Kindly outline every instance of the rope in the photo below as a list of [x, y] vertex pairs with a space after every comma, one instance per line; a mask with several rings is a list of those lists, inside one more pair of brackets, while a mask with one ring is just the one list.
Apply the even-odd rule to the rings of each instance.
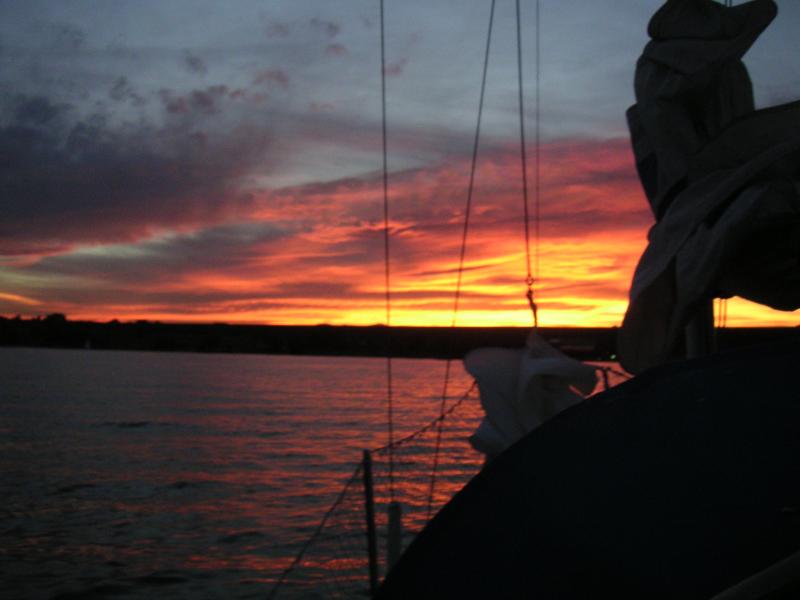
[[535, 42], [536, 46], [535, 79], [535, 165], [534, 212], [535, 226], [535, 262], [534, 276], [536, 281], [540, 281], [540, 245], [541, 235], [540, 231], [541, 215], [541, 128], [541, 98], [540, 94], [541, 86], [541, 65], [540, 4], [537, 0], [535, 6]]
[[610, 375], [614, 375], [624, 380], [628, 380], [632, 377], [630, 374], [614, 369], [610, 367], [606, 367], [596, 366], [595, 370], [600, 372], [603, 381], [603, 385], [604, 391], [607, 391], [613, 387], [610, 381]]
[[716, 328], [718, 329], [727, 328], [728, 306], [728, 300], [725, 298], [718, 298], [717, 312], [716, 319]]
[[[477, 386], [477, 382], [473, 382], [470, 388], [455, 402], [446, 410], [427, 424], [416, 431], [394, 442], [394, 448], [398, 448], [415, 440], [435, 427], [442, 421], [456, 410], [467, 399]], [[372, 449], [372, 454], [382, 454], [391, 448], [387, 445]]]
[[[315, 544], [331, 541], [336, 545], [339, 556], [350, 557], [361, 555], [365, 549], [357, 542], [364, 536], [363, 521], [353, 513], [338, 514], [339, 509], [346, 508], [349, 494], [362, 475], [362, 463], [359, 462], [350, 478], [346, 482], [333, 503], [329, 508], [310, 537], [306, 540], [292, 562], [282, 573], [267, 597], [271, 600], [276, 598], [292, 573], [300, 567], [304, 559]], [[447, 410], [419, 429], [398, 440], [371, 450], [373, 456], [389, 456], [394, 450], [410, 444], [435, 428], [438, 424], [456, 411], [469, 397], [478, 384], [474, 382]], [[331, 592], [331, 597], [353, 597], [352, 581], [343, 573], [341, 578], [338, 570], [327, 572], [325, 577], [317, 582]], [[344, 523], [346, 532], [333, 533], [327, 530], [332, 523], [335, 528], [337, 522]]]
[[[716, 318], [716, 329], [726, 328], [727, 322], [727, 299], [723, 298], [718, 298], [718, 308]], [[724, 0], [724, 6], [728, 8], [733, 7], [733, 0]], [[715, 343], [716, 341], [716, 331], [715, 333]]]
[[[361, 475], [362, 466], [360, 462], [332, 505], [325, 514], [313, 534], [303, 545], [299, 553], [278, 579], [268, 598], [274, 599], [289, 576], [300, 564], [310, 548], [317, 542], [323, 542], [327, 539], [334, 540], [342, 556], [357, 556], [364, 548], [354, 545], [363, 533], [361, 520], [352, 515], [347, 523], [350, 527], [346, 533], [333, 534], [323, 532], [336, 512], [345, 502], [348, 492]], [[383, 446], [370, 450], [373, 456], [390, 456], [397, 449], [411, 444], [435, 428], [439, 430], [443, 422], [467, 401], [478, 385], [474, 380], [469, 388], [441, 414], [412, 433]], [[349, 581], [345, 576], [341, 581], [335, 570], [322, 579], [320, 583], [330, 589], [335, 597], [353, 597], [353, 590], [346, 587]], [[614, 375], [622, 379], [630, 379], [630, 375], [612, 367], [596, 365], [595, 369], [601, 373], [606, 389], [613, 387], [609, 376]], [[426, 520], [430, 520], [429, 513]], [[336, 517], [342, 519], [341, 515]]]
[[534, 328], [538, 328], [538, 309], [534, 296], [534, 285], [539, 279], [540, 202], [540, 56], [540, 9], [538, 0], [535, 5], [536, 43], [536, 85], [535, 108], [535, 145], [536, 149], [535, 160], [534, 214], [535, 226], [535, 268], [532, 269], [529, 201], [527, 167], [527, 155], [525, 134], [521, 29], [520, 0], [516, 0], [517, 60], [520, 146], [520, 152], [523, 194], [524, 229], [525, 242], [527, 299], [533, 315]]
[[[473, 143], [471, 162], [463, 227], [451, 324], [451, 328], [455, 328], [459, 307], [470, 218], [478, 153], [483, 110], [495, 8], [495, 0], [492, 0], [491, 4], [485, 51], [476, 126]], [[427, 515], [429, 519], [432, 508], [441, 441], [444, 409], [448, 393], [452, 360], [448, 359], [446, 363], [443, 387], [440, 406], [440, 417], [437, 432], [430, 482], [427, 509]]]
[[[383, 186], [384, 242], [385, 298], [386, 312], [386, 363], [387, 385], [387, 423], [389, 447], [392, 447], [394, 434], [393, 427], [393, 393], [391, 343], [391, 302], [390, 267], [390, 244], [389, 213], [387, 139], [385, 49], [384, 0], [380, 0], [380, 41], [381, 63], [381, 90], [382, 134]], [[389, 459], [389, 485], [391, 498], [394, 502], [394, 459], [393, 454], [390, 450]]]
[[627, 380], [633, 377], [628, 373], [614, 369], [610, 367], [597, 367], [607, 373], [615, 375], [623, 379]]
[[322, 532], [327, 522], [334, 512], [343, 501], [350, 486], [359, 477], [361, 470], [361, 462], [356, 467], [354, 472], [342, 489], [334, 502], [325, 514], [314, 532], [303, 545], [295, 558], [289, 566], [285, 569], [272, 589], [267, 599], [271, 600], [276, 597], [278, 591], [286, 578], [297, 566], [301, 562], [303, 557], [306, 552]]

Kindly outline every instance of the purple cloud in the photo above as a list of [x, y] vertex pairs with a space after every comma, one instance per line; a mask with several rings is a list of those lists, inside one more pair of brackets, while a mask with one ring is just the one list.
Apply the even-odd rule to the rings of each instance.
[[323, 32], [327, 37], [334, 38], [341, 32], [341, 26], [331, 21], [320, 19], [315, 17], [310, 20], [311, 26], [315, 29]]
[[116, 80], [109, 91], [109, 97], [116, 102], [130, 102], [135, 106], [143, 106], [146, 102], [144, 97], [135, 91], [126, 77], [122, 76]]
[[0, 131], [0, 197], [4, 198], [0, 237], [0, 255], [13, 256], [59, 252], [74, 245], [134, 241], [161, 231], [226, 221], [249, 211], [254, 199], [242, 189], [242, 180], [257, 166], [264, 173], [272, 137], [264, 130], [245, 123], [220, 132], [204, 126], [204, 112], [214, 109], [219, 95], [189, 94], [171, 110], [188, 105], [197, 110], [182, 114], [180, 121], [156, 125], [140, 122], [135, 125], [112, 125], [103, 113], [75, 119], [76, 110], [41, 97], [20, 97], [15, 100]]
[[164, 89], [160, 90], [159, 94], [164, 105], [169, 113], [180, 114], [185, 114], [193, 112], [199, 112], [210, 114], [219, 112], [220, 108], [220, 104], [231, 92], [227, 86], [223, 85], [215, 85], [199, 90], [194, 90], [188, 94], [180, 95], [175, 94], [173, 91]]
[[287, 73], [281, 69], [265, 69], [257, 72], [254, 77], [253, 80], [254, 85], [259, 85], [276, 84], [281, 87], [288, 88], [290, 79]]
[[186, 68], [191, 72], [201, 75], [205, 75], [208, 71], [207, 63], [201, 58], [187, 51], [183, 57], [183, 62]]

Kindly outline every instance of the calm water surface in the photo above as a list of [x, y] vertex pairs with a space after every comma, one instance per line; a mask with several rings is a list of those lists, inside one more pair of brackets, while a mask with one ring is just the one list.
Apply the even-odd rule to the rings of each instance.
[[[203, 598], [264, 597], [351, 474], [363, 448], [378, 447], [386, 442], [385, 360], [378, 359], [122, 352], [0, 348], [0, 556], [0, 578], [7, 598], [168, 597]], [[429, 360], [396, 360], [395, 365], [396, 435], [410, 433], [437, 415], [445, 363]], [[477, 399], [472, 399], [459, 413], [461, 433], [447, 440], [459, 463], [445, 465], [442, 494], [451, 494], [476, 472], [481, 459], [464, 440], [481, 418]], [[457, 366], [451, 389], [457, 396], [470, 386], [469, 377]]]

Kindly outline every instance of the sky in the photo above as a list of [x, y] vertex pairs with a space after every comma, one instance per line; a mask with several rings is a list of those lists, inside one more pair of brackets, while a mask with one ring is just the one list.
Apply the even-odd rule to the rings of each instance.
[[[207, 0], [86, 1], [0, 0], [0, 315], [36, 316], [60, 311], [72, 319], [287, 324], [372, 324], [385, 322], [379, 1], [240, 0], [224, 3]], [[488, 0], [385, 0], [386, 72], [392, 325], [530, 325], [531, 317], [525, 296], [525, 244], [519, 147], [514, 2], [497, 0], [461, 300], [453, 320], [454, 295], [490, 5]], [[646, 22], [662, 2], [655, 0], [541, 0], [540, 175], [537, 301], [543, 326], [609, 326], [621, 323], [633, 271], [653, 221], [634, 170], [624, 113], [633, 102], [633, 66], [646, 42]], [[778, 0], [779, 16], [746, 56], [759, 108], [800, 97], [800, 2]], [[522, 0], [523, 76], [530, 178], [535, 154], [535, 1]], [[728, 325], [796, 325], [799, 317], [732, 299], [728, 308]]]

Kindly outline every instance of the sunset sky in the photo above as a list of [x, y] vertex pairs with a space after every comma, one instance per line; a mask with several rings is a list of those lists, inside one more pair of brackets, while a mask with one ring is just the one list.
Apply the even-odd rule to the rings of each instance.
[[[66, 313], [70, 319], [373, 325], [384, 320], [378, 0], [264, 0], [21, 1], [0, 1], [0, 316]], [[619, 325], [627, 303], [627, 287], [653, 221], [634, 171], [623, 112], [633, 102], [632, 79], [635, 62], [647, 40], [645, 27], [659, 0], [542, 0], [541, 278], [538, 293], [542, 325]], [[490, 5], [489, 0], [386, 0], [387, 103], [392, 264], [393, 325], [449, 325]], [[459, 325], [528, 325], [520, 179], [513, 0], [498, 0]], [[800, 98], [800, 2], [778, 0], [779, 16], [746, 57], [760, 107]], [[534, 1], [522, 0], [528, 140], [532, 142], [534, 127]], [[729, 325], [797, 325], [799, 317], [732, 300]]]

